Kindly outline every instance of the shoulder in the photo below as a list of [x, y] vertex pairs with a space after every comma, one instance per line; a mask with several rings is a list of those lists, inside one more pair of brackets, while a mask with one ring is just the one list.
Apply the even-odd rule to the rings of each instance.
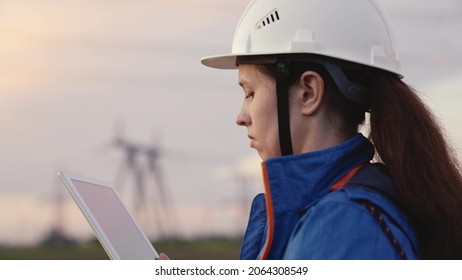
[[[328, 194], [315, 205], [308, 209], [297, 225], [291, 237], [286, 250], [285, 258], [292, 259], [395, 259], [399, 258], [398, 252], [393, 246], [376, 219], [366, 207], [356, 198], [362, 196], [357, 193], [360, 189], [351, 188], [335, 191]], [[413, 251], [413, 236], [409, 237], [399, 222], [388, 213], [384, 211], [383, 218], [404, 249], [409, 258], [415, 258]], [[374, 199], [374, 203], [380, 204], [378, 208], [387, 203], [386, 198]]]

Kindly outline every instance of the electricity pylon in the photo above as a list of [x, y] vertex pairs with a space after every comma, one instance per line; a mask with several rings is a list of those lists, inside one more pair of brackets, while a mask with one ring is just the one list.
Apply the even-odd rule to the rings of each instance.
[[[163, 172], [160, 161], [164, 151], [159, 144], [155, 143], [148, 145], [133, 143], [125, 138], [123, 132], [123, 127], [116, 127], [116, 135], [114, 141], [114, 146], [123, 151], [124, 157], [120, 165], [116, 177], [115, 186], [119, 188], [124, 187], [124, 182], [127, 175], [133, 178], [133, 207], [135, 216], [139, 218], [143, 212], [149, 209], [153, 209], [154, 222], [156, 226], [156, 231], [159, 237], [164, 237], [168, 234], [172, 234], [172, 230], [179, 231], [179, 226], [177, 217], [172, 198], [169, 190], [166, 186]], [[153, 187], [151, 191], [146, 187], [149, 185]], [[153, 193], [152, 197], [148, 196]], [[151, 205], [154, 207], [147, 207]]]

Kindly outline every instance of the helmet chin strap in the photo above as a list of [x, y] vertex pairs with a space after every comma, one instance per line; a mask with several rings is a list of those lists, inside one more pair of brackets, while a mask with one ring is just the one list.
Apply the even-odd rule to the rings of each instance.
[[279, 138], [281, 154], [282, 156], [291, 155], [293, 154], [291, 135], [290, 125], [289, 102], [289, 62], [277, 62], [276, 66], [276, 81], [277, 101], [278, 123]]

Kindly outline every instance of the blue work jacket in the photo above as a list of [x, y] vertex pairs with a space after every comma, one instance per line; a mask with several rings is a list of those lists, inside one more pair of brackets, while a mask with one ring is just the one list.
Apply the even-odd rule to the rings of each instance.
[[[344, 143], [324, 150], [303, 154], [270, 159], [262, 164], [264, 173], [265, 193], [259, 195], [254, 199], [247, 228], [241, 248], [241, 259], [399, 259], [401, 254], [410, 259], [417, 259], [419, 255], [418, 243], [415, 234], [406, 217], [400, 209], [400, 200], [392, 180], [387, 174], [383, 165], [369, 163], [374, 154], [374, 147], [364, 136], [358, 134]], [[372, 211], [365, 206], [364, 201], [373, 206], [376, 211]], [[333, 190], [333, 185], [337, 185], [337, 189]]]

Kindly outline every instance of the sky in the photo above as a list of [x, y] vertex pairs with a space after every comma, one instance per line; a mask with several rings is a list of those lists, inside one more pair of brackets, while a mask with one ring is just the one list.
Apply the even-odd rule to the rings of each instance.
[[[194, 237], [204, 235], [240, 235], [245, 227], [250, 201], [255, 194], [262, 191], [260, 163], [256, 152], [250, 149], [245, 130], [234, 123], [243, 95], [237, 83], [237, 72], [208, 69], [200, 64], [201, 57], [229, 52], [235, 27], [249, 0], [205, 0], [199, 1], [173, 0], [96, 1], [82, 0], [0, 0], [0, 171], [0, 244], [29, 245], [40, 242], [51, 228], [58, 225], [70, 236], [81, 238], [91, 236], [90, 228], [57, 177], [58, 169], [114, 183], [129, 207], [135, 211], [135, 184], [133, 175], [124, 167], [125, 153], [114, 143], [117, 136], [137, 145], [159, 149], [161, 155], [157, 166], [169, 195], [168, 205], [162, 211], [154, 176], [146, 177], [145, 208], [136, 215], [142, 227], [152, 239], [168, 236]], [[460, 111], [462, 84], [462, 39], [458, 35], [462, 27], [462, 4], [457, 0], [383, 0], [382, 4], [389, 14], [394, 28], [405, 81], [415, 88], [440, 119], [457, 155], [462, 153], [462, 116]], [[156, 213], [165, 212], [172, 224], [156, 220]], [[146, 157], [138, 157], [139, 163], [147, 166]]]

